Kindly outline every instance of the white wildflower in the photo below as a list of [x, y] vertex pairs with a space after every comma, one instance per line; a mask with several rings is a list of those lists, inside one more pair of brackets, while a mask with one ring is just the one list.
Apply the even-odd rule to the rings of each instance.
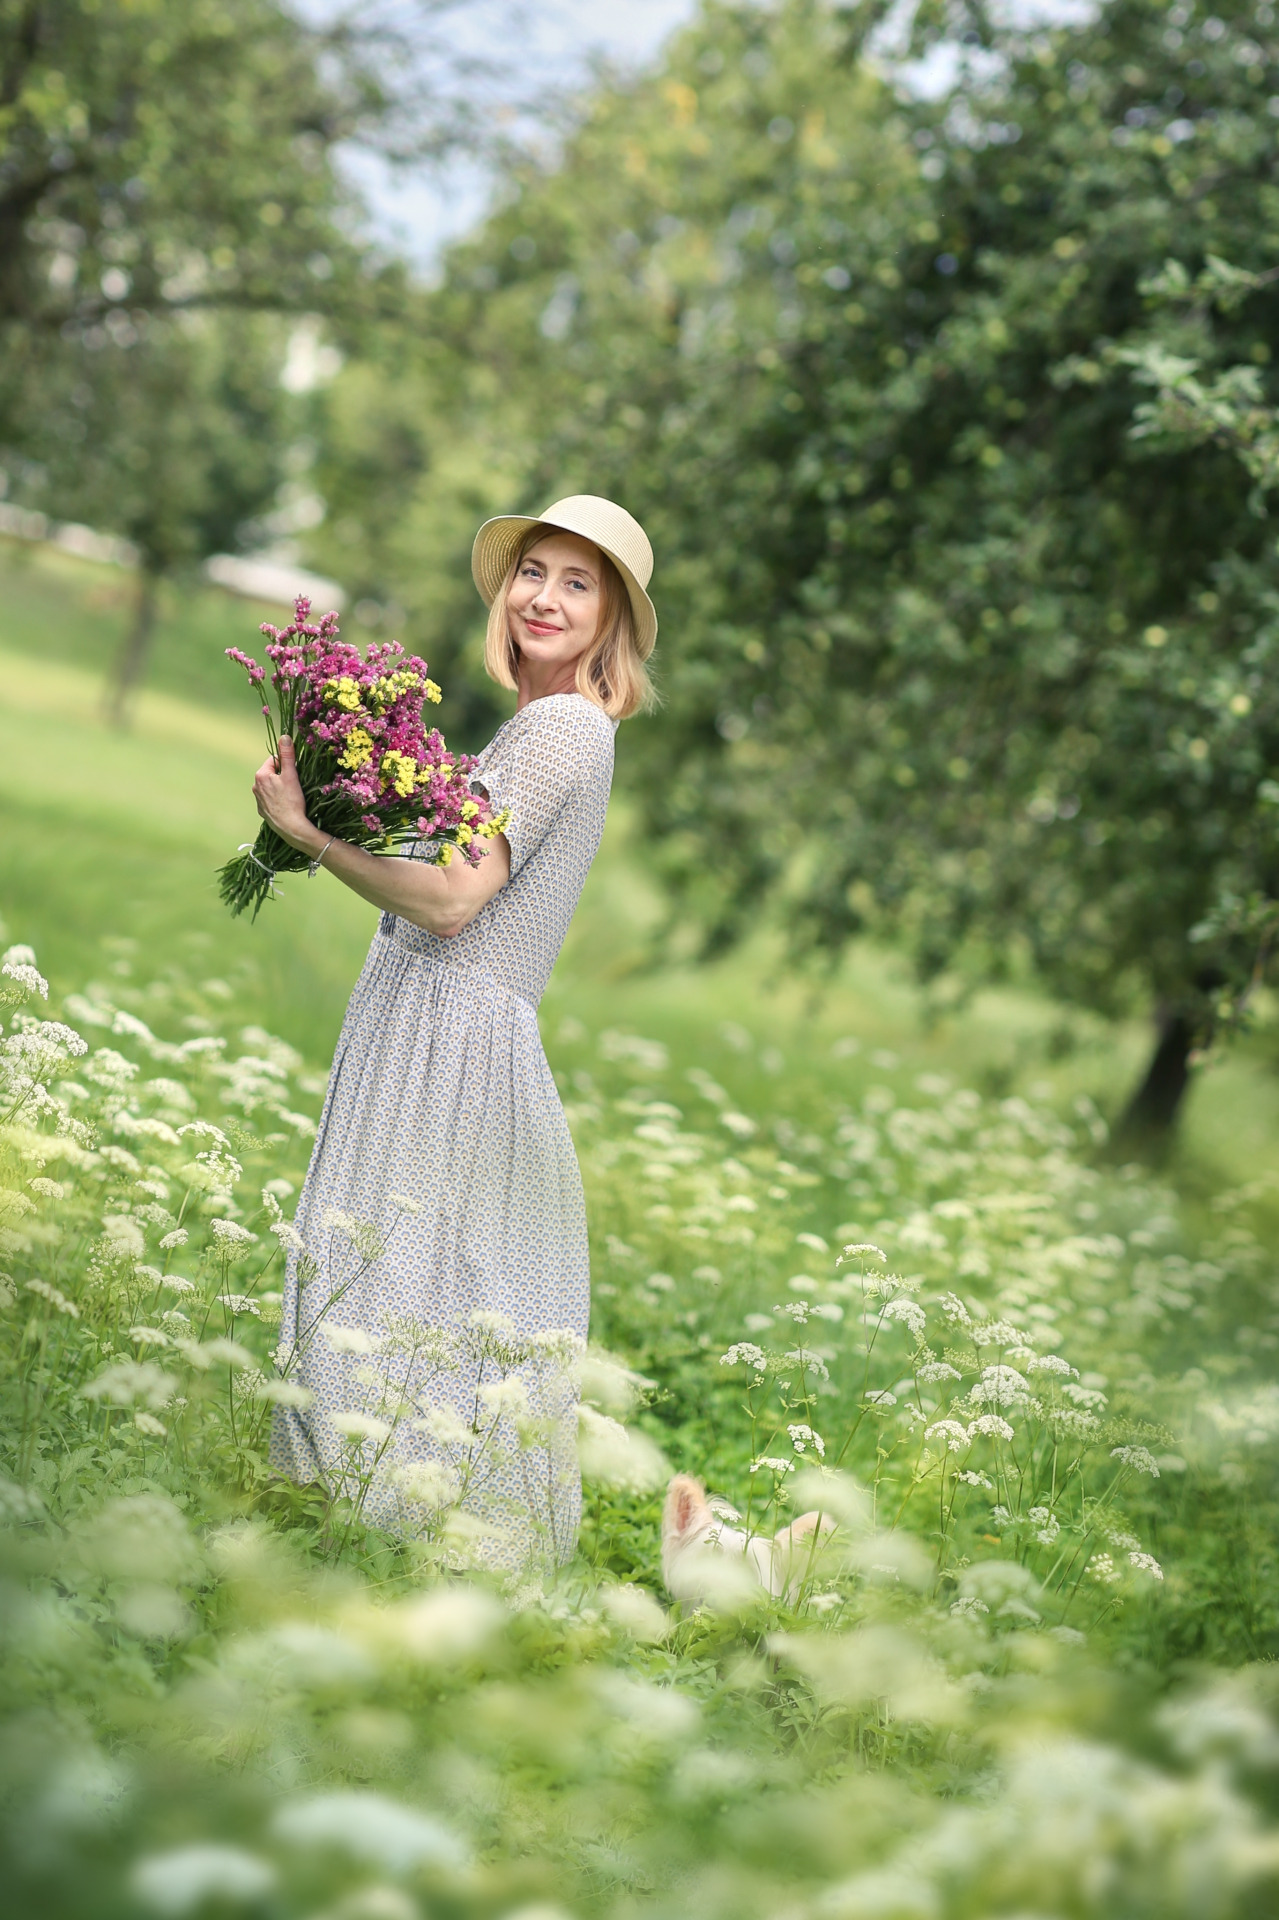
[[897, 1321], [905, 1325], [917, 1343], [923, 1340], [926, 1327], [926, 1316], [922, 1308], [912, 1300], [899, 1297], [887, 1303], [879, 1315], [880, 1324]]
[[468, 1316], [468, 1324], [474, 1331], [503, 1339], [514, 1339], [517, 1333], [515, 1322], [509, 1314], [495, 1309], [476, 1309]]
[[405, 1500], [435, 1510], [452, 1504], [458, 1498], [459, 1486], [456, 1477], [437, 1461], [402, 1463], [391, 1470], [390, 1479]]
[[827, 1253], [829, 1249], [829, 1244], [822, 1236], [810, 1231], [801, 1231], [795, 1235], [796, 1242], [818, 1253]]
[[1027, 1345], [1027, 1337], [1024, 1332], [1004, 1319], [975, 1322], [971, 1331], [975, 1344], [980, 1347], [996, 1345], [1002, 1348]]
[[130, 1216], [117, 1214], [105, 1215], [102, 1225], [105, 1236], [119, 1252], [131, 1258], [141, 1259], [145, 1251], [145, 1240], [141, 1230]]
[[923, 1384], [939, 1384], [949, 1381], [959, 1381], [962, 1376], [959, 1370], [947, 1362], [934, 1360], [925, 1363], [918, 1368], [917, 1377]]
[[788, 1425], [787, 1431], [795, 1452], [802, 1455], [811, 1447], [819, 1457], [825, 1458], [825, 1443], [823, 1438], [808, 1425], [804, 1423], [795, 1423]]
[[837, 1267], [847, 1260], [865, 1257], [871, 1257], [886, 1265], [888, 1256], [882, 1249], [871, 1243], [855, 1243], [844, 1246], [835, 1263]]
[[162, 1438], [167, 1437], [167, 1430], [163, 1423], [153, 1414], [145, 1411], [135, 1411], [134, 1416], [134, 1425], [136, 1429], [149, 1437]]
[[783, 1459], [773, 1456], [761, 1456], [750, 1463], [749, 1472], [753, 1474], [759, 1471], [770, 1471], [776, 1474], [786, 1474], [793, 1471], [796, 1463], [793, 1459]]
[[1149, 1450], [1141, 1446], [1122, 1446], [1111, 1449], [1111, 1457], [1117, 1459], [1135, 1471], [1156, 1478], [1160, 1477], [1160, 1470]]
[[476, 1437], [473, 1428], [462, 1419], [453, 1408], [443, 1406], [432, 1408], [422, 1417], [411, 1422], [412, 1429], [444, 1446], [457, 1447], [469, 1447]]
[[1120, 1577], [1118, 1568], [1112, 1556], [1106, 1552], [1095, 1554], [1090, 1560], [1087, 1569], [1089, 1576], [1100, 1584], [1114, 1584]]
[[528, 1344], [532, 1352], [551, 1364], [564, 1368], [573, 1367], [580, 1363], [585, 1352], [585, 1340], [574, 1328], [552, 1328], [540, 1329], [529, 1337]]
[[508, 1415], [518, 1417], [526, 1415], [529, 1411], [529, 1399], [527, 1385], [518, 1375], [481, 1385], [478, 1396], [479, 1400], [494, 1419]]
[[332, 1351], [338, 1353], [368, 1355], [378, 1352], [382, 1345], [381, 1339], [361, 1327], [322, 1322], [318, 1330]]
[[294, 1224], [280, 1219], [272, 1222], [269, 1229], [270, 1233], [277, 1238], [284, 1248], [300, 1255], [306, 1254], [308, 1250], [305, 1240]]
[[162, 1237], [159, 1242], [160, 1249], [167, 1252], [184, 1246], [189, 1240], [189, 1231], [183, 1227], [176, 1227]]
[[[219, 1148], [228, 1148], [230, 1144], [227, 1135], [218, 1127], [207, 1120], [196, 1120], [185, 1124], [177, 1130], [180, 1138], [189, 1135], [199, 1139], [209, 1139]], [[189, 1046], [193, 1043], [185, 1043]]]
[[898, 1403], [896, 1394], [888, 1390], [870, 1390], [864, 1396], [865, 1403], [872, 1408], [890, 1409]]
[[1026, 1362], [1028, 1372], [1043, 1372], [1057, 1375], [1078, 1377], [1078, 1370], [1059, 1355], [1037, 1355]]
[[1015, 1436], [1014, 1430], [1008, 1422], [995, 1414], [984, 1414], [979, 1416], [970, 1423], [968, 1430], [970, 1438], [981, 1436], [996, 1438], [1010, 1443]]
[[0, 973], [14, 980], [15, 984], [28, 994], [35, 994], [47, 1001], [49, 992], [48, 983], [33, 964], [7, 959], [0, 965]]
[[58, 1311], [67, 1314], [70, 1318], [77, 1319], [81, 1316], [79, 1307], [65, 1296], [57, 1287], [41, 1278], [35, 1278], [26, 1282], [26, 1290], [43, 1298]]
[[332, 1849], [397, 1876], [432, 1866], [459, 1868], [466, 1863], [466, 1853], [457, 1838], [434, 1818], [368, 1789], [338, 1788], [285, 1804], [274, 1816], [270, 1825], [275, 1836], [300, 1850], [307, 1857]]
[[380, 1443], [389, 1439], [393, 1428], [381, 1419], [358, 1410], [347, 1410], [328, 1415], [330, 1425], [345, 1438], [356, 1441], [369, 1440]]
[[804, 1368], [808, 1372], [823, 1379], [829, 1379], [829, 1369], [823, 1360], [812, 1350], [798, 1348], [787, 1352], [782, 1356], [783, 1363]]
[[776, 1304], [773, 1309], [773, 1314], [788, 1316], [799, 1325], [805, 1325], [810, 1317], [811, 1309], [808, 1303], [802, 1300], [798, 1300], [784, 1303]]
[[1131, 1551], [1128, 1556], [1130, 1564], [1138, 1570], [1146, 1573], [1161, 1582], [1164, 1578], [1162, 1567], [1151, 1555], [1140, 1551]]
[[420, 1214], [423, 1210], [422, 1203], [402, 1193], [396, 1192], [389, 1195], [389, 1204], [398, 1211], [410, 1215]]
[[261, 1317], [261, 1307], [258, 1301], [249, 1296], [229, 1293], [218, 1295], [218, 1303], [233, 1315], [251, 1314], [256, 1317]]
[[1069, 1381], [1063, 1387], [1064, 1394], [1077, 1406], [1095, 1411], [1103, 1410], [1108, 1404], [1107, 1394], [1095, 1388], [1088, 1387]]
[[263, 1377], [254, 1385], [254, 1396], [272, 1404], [302, 1411], [310, 1407], [314, 1400], [314, 1393], [300, 1382]]
[[84, 1398], [123, 1407], [139, 1405], [155, 1411], [167, 1403], [178, 1385], [176, 1378], [152, 1363], [142, 1361], [122, 1360], [110, 1364], [81, 1390]]
[[162, 1277], [161, 1283], [167, 1290], [180, 1296], [192, 1293], [196, 1291], [194, 1283], [188, 1279], [176, 1274], [167, 1274]]
[[972, 1326], [972, 1320], [967, 1308], [955, 1293], [947, 1293], [942, 1296], [938, 1304], [942, 1315], [947, 1321], [967, 1329]]
[[759, 1346], [749, 1342], [739, 1342], [730, 1347], [728, 1351], [721, 1356], [719, 1364], [725, 1366], [746, 1364], [762, 1375], [767, 1369], [767, 1356]]
[[[927, 1428], [924, 1436], [925, 1440], [942, 1440], [950, 1453], [965, 1452], [970, 1444], [970, 1437], [967, 1429], [959, 1420], [947, 1419], [936, 1423]], [[984, 1476], [961, 1475], [972, 1484], [985, 1480]]]
[[34, 948], [25, 943], [15, 943], [6, 949], [0, 957], [0, 964], [6, 967], [11, 963], [15, 965], [36, 965], [37, 957]]
[[170, 1335], [160, 1328], [143, 1324], [129, 1328], [129, 1338], [139, 1345], [146, 1346], [168, 1347], [171, 1343]]
[[668, 1474], [667, 1465], [655, 1443], [645, 1435], [582, 1403], [578, 1410], [578, 1452], [584, 1478], [623, 1491], [645, 1492], [655, 1490]]
[[984, 1473], [977, 1471], [967, 1469], [959, 1471], [956, 1475], [957, 1480], [968, 1485], [988, 1490], [994, 1490], [994, 1482]]
[[256, 1241], [257, 1236], [236, 1222], [222, 1218], [214, 1218], [210, 1223], [210, 1229], [216, 1240], [227, 1246], [244, 1247]]
[[1013, 1405], [1027, 1390], [1028, 1384], [1024, 1376], [1014, 1368], [1005, 1366], [992, 1366], [984, 1369], [980, 1379], [971, 1389], [971, 1399], [978, 1404], [985, 1402], [1001, 1407]]
[[160, 1915], [178, 1920], [215, 1900], [231, 1906], [260, 1903], [275, 1887], [276, 1871], [269, 1863], [240, 1848], [215, 1842], [198, 1843], [143, 1857], [133, 1867], [128, 1881], [132, 1892], [143, 1906]]

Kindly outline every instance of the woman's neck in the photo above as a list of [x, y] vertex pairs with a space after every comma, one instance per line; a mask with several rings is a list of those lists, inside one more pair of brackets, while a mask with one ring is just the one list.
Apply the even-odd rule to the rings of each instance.
[[539, 698], [576, 692], [576, 661], [545, 666], [521, 659], [517, 673], [517, 711]]

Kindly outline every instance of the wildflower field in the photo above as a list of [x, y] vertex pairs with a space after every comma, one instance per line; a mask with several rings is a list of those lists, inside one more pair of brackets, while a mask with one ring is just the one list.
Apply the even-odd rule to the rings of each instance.
[[[85, 663], [111, 616], [96, 575], [34, 566], [7, 574], [5, 680], [20, 723], [0, 783], [3, 1034], [0, 1038], [0, 1264], [3, 1301], [3, 1870], [14, 1911], [62, 1916], [245, 1914], [317, 1920], [623, 1920], [1039, 1920], [1270, 1914], [1279, 1884], [1277, 1218], [1266, 1163], [1279, 1123], [1264, 1035], [1203, 1079], [1179, 1155], [1161, 1176], [1107, 1159], [1104, 1108], [1120, 1096], [1141, 1035], [1069, 1023], [1059, 1009], [1009, 993], [927, 1027], [890, 957], [865, 953], [826, 986], [785, 977], [768, 942], [712, 969], [635, 969], [653, 903], [621, 831], [609, 845], [541, 1017], [586, 1178], [593, 1250], [593, 1341], [581, 1373], [586, 1514], [579, 1556], [561, 1576], [506, 1589], [467, 1572], [467, 1530], [440, 1489], [421, 1491], [421, 1538], [407, 1546], [365, 1524], [361, 1493], [396, 1417], [370, 1353], [365, 1404], [350, 1411], [350, 1471], [332, 1501], [278, 1487], [264, 1470], [266, 1422], [295, 1389], [275, 1357], [281, 1263], [345, 993], [373, 919], [328, 881], [291, 880], [251, 929], [217, 905], [215, 860], [252, 823], [246, 773], [260, 754], [251, 722], [154, 694], [128, 740], [99, 729]], [[668, 1473], [692, 1471], [761, 1534], [819, 1504], [839, 1523], [775, 1601], [725, 1561], [708, 1605], [675, 1605], [661, 1587], [658, 1514]], [[335, 1223], [319, 1261], [374, 1252], [395, 1218]], [[67, 763], [107, 805], [69, 798]]]

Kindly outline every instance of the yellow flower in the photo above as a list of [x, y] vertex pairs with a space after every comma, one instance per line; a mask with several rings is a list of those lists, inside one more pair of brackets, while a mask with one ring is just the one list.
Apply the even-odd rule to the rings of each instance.
[[428, 702], [438, 704], [442, 698], [441, 688], [434, 682], [428, 678], [425, 684], [425, 697]]
[[383, 756], [380, 768], [380, 776], [384, 786], [393, 785], [398, 795], [406, 799], [413, 791], [417, 783], [417, 765], [410, 757], [397, 750], [391, 750]]
[[347, 736], [345, 749], [338, 762], [339, 766], [350, 771], [356, 771], [368, 763], [373, 754], [373, 739], [363, 728], [355, 727]]
[[450, 863], [453, 853], [453, 849], [451, 845], [446, 844], [441, 848], [438, 864], [446, 868]]
[[459, 826], [458, 831], [458, 845], [463, 848], [469, 845], [474, 836], [473, 831], [469, 826], [464, 824]]
[[344, 710], [353, 712], [359, 709], [361, 703], [358, 683], [348, 675], [328, 680], [325, 684], [323, 696], [326, 703], [335, 701]]
[[460, 811], [460, 816], [463, 822], [468, 822], [474, 819], [480, 810], [477, 802], [469, 798], [464, 802]]

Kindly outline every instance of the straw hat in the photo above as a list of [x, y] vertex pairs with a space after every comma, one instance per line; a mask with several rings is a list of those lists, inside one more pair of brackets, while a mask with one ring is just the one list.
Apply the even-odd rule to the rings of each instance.
[[658, 628], [656, 611], [646, 591], [653, 569], [653, 550], [640, 524], [623, 508], [600, 496], [580, 495], [559, 500], [534, 517], [504, 515], [486, 521], [477, 534], [472, 551], [472, 576], [485, 603], [491, 606], [502, 587], [525, 534], [540, 524], [564, 530], [591, 541], [615, 563], [626, 586], [634, 618], [637, 648], [641, 658], [647, 659], [654, 647]]

